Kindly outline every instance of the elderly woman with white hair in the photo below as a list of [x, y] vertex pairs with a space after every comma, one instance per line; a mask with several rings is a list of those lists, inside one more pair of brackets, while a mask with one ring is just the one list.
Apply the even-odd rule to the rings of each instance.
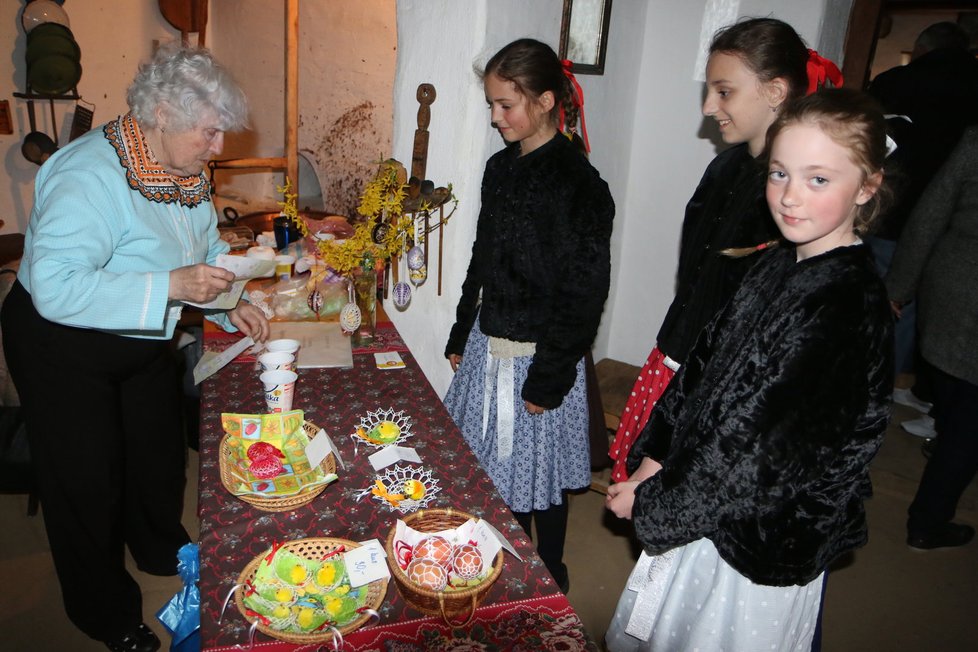
[[[245, 126], [247, 112], [245, 96], [227, 71], [205, 50], [172, 45], [161, 48], [139, 70], [127, 94], [130, 112], [79, 138], [53, 155], [39, 170], [18, 280], [4, 303], [1, 317], [5, 355], [23, 406], [43, 514], [67, 614], [83, 632], [114, 650], [149, 651], [159, 649], [160, 641], [142, 621], [141, 589], [125, 567], [126, 545], [140, 570], [155, 575], [175, 575], [178, 549], [190, 540], [181, 523], [185, 460], [180, 383], [169, 344], [184, 302], [206, 303], [228, 288], [234, 274], [213, 264], [228, 248], [216, 229], [217, 218], [203, 170], [208, 159], [222, 152], [225, 132]], [[229, 312], [206, 315], [228, 330], [237, 329], [261, 342], [268, 337], [268, 322], [258, 309], [243, 301]]]

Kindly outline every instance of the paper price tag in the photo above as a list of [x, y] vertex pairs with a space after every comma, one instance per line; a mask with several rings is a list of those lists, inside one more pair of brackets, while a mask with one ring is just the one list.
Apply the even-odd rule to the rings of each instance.
[[390, 577], [390, 571], [386, 562], [386, 555], [384, 549], [374, 540], [375, 545], [365, 545], [343, 554], [345, 564], [351, 586], [355, 588], [369, 583], [376, 580]]
[[483, 519], [480, 519], [468, 534], [469, 538], [477, 544], [481, 549], [484, 545], [486, 552], [491, 551], [490, 559], [495, 557], [496, 552], [501, 548], [506, 550], [522, 562], [523, 560], [509, 541], [495, 528]]
[[345, 464], [335, 444], [325, 431], [321, 427], [306, 447], [305, 452], [311, 466], [314, 467], [318, 466], [327, 456], [331, 451], [335, 456], [338, 464], [340, 468], [345, 469]]
[[246, 337], [219, 353], [207, 355], [203, 356], [193, 370], [195, 384], [198, 384], [211, 375], [215, 373], [232, 361], [240, 354], [255, 344], [251, 337]]
[[399, 461], [403, 461], [416, 463], [420, 463], [421, 459], [414, 448], [395, 446], [388, 446], [369, 456], [368, 460], [376, 472]]

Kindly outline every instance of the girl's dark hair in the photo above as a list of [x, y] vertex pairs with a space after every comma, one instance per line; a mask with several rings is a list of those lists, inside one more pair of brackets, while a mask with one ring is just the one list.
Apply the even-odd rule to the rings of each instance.
[[809, 57], [808, 48], [794, 29], [785, 22], [771, 18], [754, 18], [742, 20], [720, 30], [715, 34], [709, 50], [709, 54], [724, 53], [739, 57], [752, 72], [763, 82], [769, 82], [777, 78], [784, 78], [789, 84], [787, 100], [803, 97], [808, 89], [807, 65]]
[[574, 103], [574, 89], [570, 80], [565, 74], [562, 63], [551, 47], [537, 40], [525, 38], [511, 42], [496, 53], [487, 63], [484, 69], [479, 74], [482, 79], [489, 75], [494, 75], [505, 81], [512, 82], [520, 93], [530, 99], [535, 100], [548, 91], [553, 92], [555, 103], [550, 113], [553, 124], [557, 125], [560, 107], [564, 109], [566, 128], [570, 131], [577, 125], [579, 114], [578, 108]]
[[[764, 158], [768, 159], [773, 142], [782, 131], [791, 125], [804, 124], [816, 126], [835, 142], [849, 151], [850, 160], [862, 171], [864, 181], [868, 180], [872, 175], [883, 172], [887, 151], [887, 126], [881, 109], [877, 102], [867, 94], [853, 89], [842, 88], [838, 89], [823, 89], [813, 94], [790, 103], [767, 131]], [[869, 232], [875, 219], [890, 201], [891, 194], [888, 184], [884, 181], [872, 197], [864, 205], [857, 207], [854, 230], [861, 235]]]

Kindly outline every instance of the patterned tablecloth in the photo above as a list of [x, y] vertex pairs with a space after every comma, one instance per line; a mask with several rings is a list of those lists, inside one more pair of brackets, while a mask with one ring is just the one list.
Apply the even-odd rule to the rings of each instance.
[[[373, 449], [355, 451], [351, 435], [366, 412], [384, 409], [402, 410], [411, 417], [413, 437], [404, 445], [415, 446], [425, 468], [431, 469], [443, 490], [428, 507], [453, 507], [486, 519], [509, 539], [525, 561], [521, 561], [506, 552], [504, 570], [480, 606], [472, 623], [463, 629], [450, 627], [439, 618], [427, 617], [405, 604], [392, 579], [377, 624], [346, 635], [344, 650], [418, 651], [423, 650], [597, 650], [586, 636], [581, 621], [554, 582], [480, 466], [415, 361], [395, 334], [383, 339], [382, 350], [400, 349], [407, 368], [379, 371], [370, 352], [355, 354], [353, 369], [300, 370], [293, 408], [305, 410], [306, 419], [325, 429], [340, 450], [347, 468], [338, 470], [339, 478], [311, 503], [290, 512], [270, 513], [250, 506], [225, 491], [220, 480], [218, 449], [222, 437], [221, 412], [257, 413], [263, 410], [263, 397], [257, 371], [251, 362], [234, 362], [206, 381], [202, 389], [199, 498], [200, 538], [201, 640], [203, 650], [247, 650], [249, 625], [231, 601], [220, 622], [221, 606], [245, 565], [276, 542], [323, 536], [361, 541], [376, 538], [383, 542], [399, 514], [371, 499], [355, 500], [358, 493], [372, 484], [376, 476], [366, 457]], [[301, 648], [256, 634], [254, 649], [266, 652]], [[300, 649], [316, 650], [315, 644]]]

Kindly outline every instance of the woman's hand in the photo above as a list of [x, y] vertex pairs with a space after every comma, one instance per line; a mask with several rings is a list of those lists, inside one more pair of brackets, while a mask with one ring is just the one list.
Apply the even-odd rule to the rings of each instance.
[[453, 372], [456, 372], [458, 368], [462, 361], [462, 356], [458, 354], [449, 354], [448, 358]]
[[525, 406], [528, 412], [535, 415], [543, 414], [545, 412], [545, 408], [536, 405], [530, 402], [525, 400]]
[[641, 482], [655, 475], [658, 471], [662, 469], [662, 465], [654, 459], [648, 457], [644, 457], [638, 468], [627, 480]]
[[234, 274], [226, 269], [201, 263], [172, 270], [169, 274], [169, 287], [168, 300], [187, 301], [197, 303], [206, 303], [212, 301], [221, 293], [227, 290], [234, 279]]
[[241, 332], [245, 335], [251, 337], [256, 343], [263, 342], [268, 338], [270, 331], [269, 323], [263, 312], [258, 308], [244, 301], [240, 301], [236, 307], [227, 313], [230, 322]]
[[606, 501], [606, 508], [611, 511], [620, 518], [631, 519], [635, 495], [635, 489], [640, 482], [633, 480], [626, 481], [609, 486]]

